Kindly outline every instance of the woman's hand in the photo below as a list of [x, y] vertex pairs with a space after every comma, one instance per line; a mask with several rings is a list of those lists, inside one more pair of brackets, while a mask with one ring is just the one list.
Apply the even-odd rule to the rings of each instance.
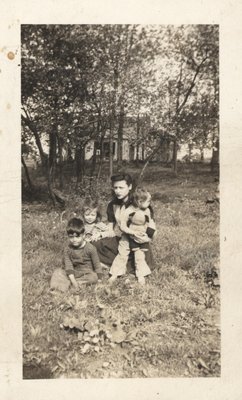
[[127, 225], [127, 223], [123, 221], [121, 221], [120, 225], [120, 229], [122, 232], [134, 237], [136, 234], [137, 233], [134, 229], [130, 229]]
[[116, 236], [113, 230], [112, 232], [106, 231], [108, 232], [103, 232], [101, 238], [111, 238]]
[[94, 233], [91, 237], [91, 241], [94, 242], [100, 240], [102, 237], [103, 236], [99, 233]]
[[135, 235], [131, 236], [135, 241], [136, 242], [140, 244], [145, 243], [147, 243], [151, 241], [151, 240], [146, 233], [138, 233]]

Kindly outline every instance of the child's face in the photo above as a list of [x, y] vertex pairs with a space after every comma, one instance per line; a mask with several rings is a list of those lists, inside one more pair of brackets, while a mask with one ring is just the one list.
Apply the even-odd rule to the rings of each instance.
[[124, 180], [120, 181], [118, 181], [113, 183], [113, 190], [115, 194], [118, 199], [123, 199], [128, 196], [129, 193], [132, 188], [132, 185], [128, 185], [126, 181]]
[[144, 210], [150, 206], [150, 202], [151, 200], [150, 198], [146, 198], [148, 199], [141, 201], [143, 200], [139, 200], [137, 201], [138, 205], [139, 208]]
[[95, 222], [97, 218], [97, 208], [93, 208], [95, 209], [90, 209], [85, 211], [83, 216], [86, 223], [91, 224]]
[[79, 233], [75, 232], [72, 234], [68, 234], [69, 241], [72, 246], [74, 247], [78, 247], [82, 245], [84, 243], [85, 233]]

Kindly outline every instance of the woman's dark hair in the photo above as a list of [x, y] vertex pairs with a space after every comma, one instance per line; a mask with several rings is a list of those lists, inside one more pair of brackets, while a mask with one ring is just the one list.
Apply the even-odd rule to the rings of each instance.
[[68, 234], [79, 233], [79, 234], [83, 234], [85, 232], [84, 223], [80, 218], [73, 218], [69, 220], [67, 224], [67, 229], [66, 229]]
[[127, 185], [129, 186], [133, 184], [133, 182], [132, 178], [129, 174], [123, 173], [119, 173], [121, 174], [113, 175], [111, 178], [112, 186], [114, 183], [115, 182], [122, 181], [122, 180], [126, 181]]

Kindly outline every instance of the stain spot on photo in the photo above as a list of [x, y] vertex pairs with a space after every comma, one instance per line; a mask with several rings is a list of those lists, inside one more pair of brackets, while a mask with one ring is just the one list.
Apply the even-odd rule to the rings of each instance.
[[11, 51], [9, 51], [7, 55], [7, 56], [9, 60], [13, 60], [15, 57], [14, 53]]

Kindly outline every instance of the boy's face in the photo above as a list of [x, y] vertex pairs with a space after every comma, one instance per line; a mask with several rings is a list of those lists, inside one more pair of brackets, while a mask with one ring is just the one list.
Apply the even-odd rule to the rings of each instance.
[[74, 247], [78, 247], [82, 245], [84, 243], [85, 233], [79, 233], [75, 232], [71, 234], [68, 234], [69, 241], [72, 246]]
[[95, 222], [97, 218], [97, 208], [93, 208], [95, 209], [89, 209], [84, 212], [84, 219], [86, 223], [91, 224]]
[[121, 180], [113, 183], [113, 190], [115, 194], [118, 199], [123, 199], [127, 197], [129, 193], [132, 188], [132, 185], [128, 185], [126, 181], [125, 180]]

